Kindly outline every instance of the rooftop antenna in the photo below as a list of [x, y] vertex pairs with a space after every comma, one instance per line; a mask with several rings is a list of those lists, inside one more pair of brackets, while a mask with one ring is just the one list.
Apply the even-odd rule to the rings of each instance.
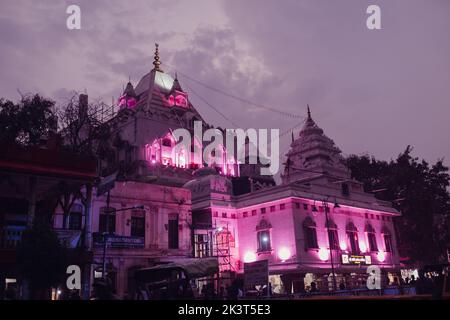
[[307, 108], [308, 120], [311, 120], [311, 114], [309, 104], [307, 104]]

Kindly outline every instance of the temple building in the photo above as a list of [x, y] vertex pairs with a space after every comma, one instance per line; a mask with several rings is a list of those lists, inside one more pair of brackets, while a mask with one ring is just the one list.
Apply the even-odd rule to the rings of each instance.
[[[258, 174], [261, 164], [249, 164], [247, 154], [230, 157], [222, 145], [219, 161], [202, 160], [193, 163], [195, 149], [203, 147], [204, 142], [193, 139], [191, 149], [176, 148], [177, 142], [173, 135], [174, 129], [183, 128], [193, 133], [200, 120], [201, 130], [212, 128], [194, 107], [179, 81], [162, 70], [157, 45], [152, 70], [144, 75], [135, 87], [129, 81], [117, 103], [119, 111], [105, 123], [111, 128], [111, 136], [108, 142], [114, 151], [110, 157], [101, 161], [100, 176], [114, 176], [115, 183], [108, 195], [95, 189], [91, 204], [92, 216], [90, 223], [74, 223], [79, 228], [91, 228], [85, 232], [93, 234], [92, 247], [94, 258], [89, 279], [101, 278], [103, 270], [104, 242], [102, 235], [106, 232], [111, 233], [105, 258], [108, 277], [118, 295], [129, 298], [133, 293], [133, 273], [137, 269], [188, 258], [217, 257], [221, 275], [229, 279], [243, 274], [245, 262], [268, 260], [270, 279], [274, 292], [284, 293], [303, 292], [315, 282], [320, 289], [327, 290], [339, 284], [353, 288], [364, 283], [367, 276], [367, 265], [377, 265], [386, 276], [399, 270], [399, 259], [392, 220], [400, 214], [390, 204], [376, 199], [373, 194], [365, 193], [361, 183], [352, 179], [349, 170], [345, 165], [339, 149], [315, 122], [308, 107], [307, 119], [297, 138], [293, 139], [280, 184], [276, 185], [272, 177]], [[83, 204], [76, 202], [74, 206], [74, 217], [83, 216]], [[62, 228], [64, 223], [61, 215], [57, 213], [54, 224], [55, 228]]]
[[[184, 128], [194, 136], [195, 125], [200, 125], [200, 132], [213, 127], [205, 122], [189, 100], [188, 93], [183, 90], [177, 76], [173, 77], [161, 69], [158, 45], [156, 46], [152, 70], [143, 76], [135, 87], [129, 81], [117, 102], [118, 111], [103, 124], [109, 126], [111, 134], [106, 144], [112, 152], [109, 157], [100, 161], [100, 175], [103, 179], [107, 176], [112, 177], [115, 182], [109, 194], [95, 190], [91, 205], [93, 215], [89, 225], [93, 240], [91, 244], [94, 256], [90, 280], [103, 277], [104, 234], [109, 232], [105, 269], [108, 280], [117, 294], [122, 297], [131, 297], [134, 291], [133, 273], [137, 269], [176, 261], [195, 256], [192, 233], [191, 191], [181, 187], [203, 170], [216, 173], [219, 177], [240, 178], [239, 183], [249, 190], [275, 184], [272, 177], [259, 177], [255, 172], [258, 164], [241, 164], [234, 158], [228, 156], [224, 145], [219, 146], [219, 155], [215, 154], [208, 158], [193, 163], [195, 149], [203, 149], [203, 142], [194, 138], [190, 149], [176, 148], [176, 141], [173, 135], [175, 129]], [[54, 221], [54, 229], [82, 229], [86, 227], [83, 204], [76, 200], [68, 217], [65, 221], [62, 208], [57, 208]], [[200, 234], [210, 232], [211, 225], [197, 226], [196, 232]], [[87, 109], [87, 96], [80, 95], [80, 109]], [[250, 176], [240, 176], [241, 167], [244, 172], [248, 172]]]
[[104, 167], [113, 168], [119, 171], [119, 176], [125, 179], [138, 180], [144, 182], [150, 180], [160, 184], [180, 186], [191, 179], [194, 170], [205, 165], [214, 166], [222, 175], [239, 176], [239, 168], [236, 159], [227, 157], [225, 147], [221, 145], [221, 154], [213, 158], [221, 160], [213, 162], [208, 159], [204, 162], [200, 160], [195, 161], [194, 149], [202, 150], [204, 142], [194, 138], [190, 150], [182, 148], [175, 150], [175, 140], [171, 132], [179, 128], [187, 129], [193, 135], [196, 120], [201, 125], [200, 132], [213, 127], [206, 123], [190, 101], [187, 93], [182, 88], [176, 76], [174, 78], [160, 68], [160, 61], [158, 45], [156, 45], [153, 68], [150, 72], [143, 76], [135, 88], [129, 81], [118, 101], [119, 112], [108, 122], [113, 132], [111, 143], [115, 146], [117, 151], [112, 163], [105, 163]]
[[281, 184], [251, 192], [236, 194], [230, 179], [210, 170], [200, 169], [197, 177], [184, 186], [192, 191], [192, 209], [193, 223], [208, 224], [213, 227], [209, 234], [199, 231], [196, 235], [195, 252], [196, 256], [208, 255], [208, 242], [218, 242], [228, 238], [228, 243], [222, 245], [225, 253], [217, 255], [222, 265], [242, 274], [244, 263], [268, 259], [270, 279], [274, 293], [303, 293], [314, 282], [321, 291], [331, 290], [333, 286], [351, 288], [366, 287], [368, 265], [378, 266], [386, 278], [399, 271], [400, 267], [393, 222], [401, 214], [388, 203], [376, 199], [373, 194], [365, 193], [361, 183], [352, 179], [339, 150], [334, 143], [313, 120], [308, 106], [308, 115], [305, 123], [297, 138], [291, 144]]

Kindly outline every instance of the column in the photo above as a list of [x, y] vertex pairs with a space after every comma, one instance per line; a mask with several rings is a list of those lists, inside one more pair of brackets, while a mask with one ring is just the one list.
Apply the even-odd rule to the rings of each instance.
[[30, 177], [29, 180], [29, 188], [28, 207], [27, 226], [28, 228], [32, 228], [34, 221], [35, 216], [36, 200], [36, 192], [37, 178], [35, 177]]
[[[93, 188], [91, 184], [86, 185], [86, 200], [84, 204], [85, 217], [84, 226], [84, 249], [86, 253], [92, 251], [92, 192]], [[84, 263], [83, 268], [83, 281], [81, 291], [81, 295], [83, 300], [87, 300], [90, 298], [91, 280], [92, 274], [93, 272], [91, 263]]]

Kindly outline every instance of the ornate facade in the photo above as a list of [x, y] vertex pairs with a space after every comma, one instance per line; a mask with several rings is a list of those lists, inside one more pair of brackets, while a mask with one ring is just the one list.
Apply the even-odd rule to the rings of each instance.
[[[242, 274], [244, 263], [260, 260], [268, 260], [272, 286], [278, 292], [302, 292], [313, 280], [324, 289], [330, 288], [330, 275], [334, 269], [338, 284], [353, 287], [365, 281], [367, 265], [377, 265], [386, 275], [399, 269], [399, 261], [392, 219], [400, 215], [392, 206], [363, 191], [362, 184], [352, 179], [349, 170], [345, 165], [339, 149], [315, 122], [308, 107], [307, 119], [297, 138], [292, 141], [280, 185], [276, 185], [271, 177], [262, 177], [255, 173], [259, 165], [248, 165], [227, 157], [225, 148], [220, 162], [187, 162], [187, 154], [204, 145], [202, 141], [193, 140], [191, 150], [175, 149], [176, 142], [171, 132], [178, 128], [184, 128], [193, 133], [196, 121], [201, 121], [202, 130], [211, 128], [193, 106], [178, 80], [161, 71], [158, 48], [156, 48], [153, 70], [143, 76], [135, 88], [129, 82], [118, 101], [119, 111], [107, 124], [113, 129], [110, 141], [115, 150], [114, 158], [101, 164], [105, 172], [118, 171], [116, 186], [111, 192], [111, 207], [117, 210], [143, 204], [144, 210], [129, 210], [113, 215], [109, 225], [113, 225], [117, 244], [107, 255], [108, 270], [119, 294], [123, 296], [132, 293], [132, 273], [134, 269], [186, 257], [199, 257], [216, 256], [222, 273], [231, 272]], [[105, 231], [105, 217], [106, 195], [93, 198], [92, 232], [97, 235]], [[94, 256], [98, 264], [102, 256], [102, 248], [94, 241]], [[97, 267], [92, 269], [94, 278], [99, 272]]]
[[[297, 139], [293, 140], [284, 172], [281, 185], [263, 188], [256, 191], [238, 194], [233, 189], [228, 178], [219, 176], [212, 172], [203, 174], [184, 186], [192, 191], [192, 202], [193, 222], [197, 216], [210, 216], [210, 224], [216, 231], [210, 232], [208, 240], [214, 242], [217, 234], [229, 233], [232, 241], [228, 257], [222, 257], [222, 263], [232, 270], [241, 273], [245, 262], [268, 260], [271, 283], [275, 292], [304, 292], [314, 281], [320, 289], [326, 291], [332, 288], [335, 279], [337, 286], [349, 288], [365, 287], [368, 265], [375, 265], [381, 269], [385, 280], [391, 274], [398, 272], [400, 267], [393, 222], [400, 214], [388, 203], [376, 199], [373, 194], [365, 193], [360, 182], [351, 179], [349, 171], [343, 163], [340, 151], [315, 123], [308, 108], [308, 117]], [[197, 252], [206, 246], [197, 244]], [[219, 181], [224, 188], [215, 188]], [[333, 280], [332, 268], [336, 272]]]

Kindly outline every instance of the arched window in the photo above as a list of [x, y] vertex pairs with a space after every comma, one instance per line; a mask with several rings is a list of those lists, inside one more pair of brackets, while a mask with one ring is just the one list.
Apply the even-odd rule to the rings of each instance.
[[382, 234], [385, 246], [385, 251], [388, 252], [393, 252], [392, 238], [390, 230], [386, 227], [384, 226], [382, 230]]
[[256, 228], [257, 232], [257, 238], [258, 252], [264, 252], [271, 251], [271, 243], [270, 230], [272, 227], [270, 223], [266, 220], [262, 219]]
[[262, 252], [271, 251], [271, 245], [270, 234], [270, 230], [262, 230], [257, 232], [258, 252]]
[[369, 246], [369, 250], [372, 252], [377, 252], [378, 250], [375, 231], [372, 225], [371, 224], [367, 224], [366, 227], [365, 232], [366, 230]]
[[339, 250], [339, 240], [338, 236], [337, 225], [332, 220], [328, 220], [326, 224], [326, 228], [327, 230], [330, 248], [333, 250]]
[[318, 247], [317, 237], [316, 226], [315, 222], [309, 217], [308, 217], [304, 220], [303, 225], [303, 227], [305, 239], [305, 249], [317, 249]]
[[358, 233], [357, 229], [353, 223], [354, 222], [349, 222], [347, 225], [346, 229], [347, 239], [349, 244], [349, 248], [352, 254], [359, 254], [358, 234]]

